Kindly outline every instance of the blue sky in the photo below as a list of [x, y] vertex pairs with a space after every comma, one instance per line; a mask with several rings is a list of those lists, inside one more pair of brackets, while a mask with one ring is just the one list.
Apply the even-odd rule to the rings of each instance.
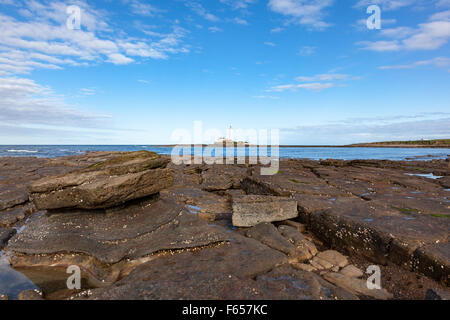
[[[0, 0], [0, 144], [159, 144], [174, 143], [171, 137], [176, 129], [193, 130], [194, 121], [202, 121], [204, 129], [226, 130], [229, 125], [246, 130], [279, 129], [281, 144], [337, 144], [404, 139], [450, 138], [450, 0], [206, 0], [117, 0], [90, 1]], [[381, 29], [369, 30], [366, 25], [369, 5], [378, 5], [381, 10]], [[80, 7], [80, 29], [69, 29], [67, 6]]]

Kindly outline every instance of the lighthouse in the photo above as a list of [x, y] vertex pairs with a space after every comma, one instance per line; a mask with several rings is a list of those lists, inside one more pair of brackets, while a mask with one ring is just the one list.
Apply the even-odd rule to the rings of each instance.
[[232, 141], [234, 141], [234, 138], [232, 125], [231, 124], [228, 130], [227, 140]]

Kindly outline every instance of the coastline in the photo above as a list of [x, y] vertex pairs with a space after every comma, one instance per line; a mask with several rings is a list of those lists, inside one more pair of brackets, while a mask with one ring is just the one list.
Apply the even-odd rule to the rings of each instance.
[[[261, 176], [259, 165], [173, 165], [167, 156], [158, 156], [146, 150], [132, 153], [98, 152], [60, 158], [0, 158], [0, 186], [4, 192], [0, 194], [0, 230], [4, 236], [1, 241], [7, 250], [14, 272], [22, 272], [41, 292], [41, 298], [52, 299], [161, 299], [207, 299], [213, 297], [224, 299], [295, 299], [302, 296], [311, 299], [424, 299], [429, 290], [446, 293], [449, 281], [450, 257], [448, 234], [450, 227], [448, 209], [450, 182], [449, 158], [430, 161], [330, 160], [282, 159], [277, 175]], [[70, 265], [78, 265], [86, 270], [83, 291], [64, 290], [64, 271], [61, 280], [51, 278], [56, 269], [62, 271]], [[364, 280], [360, 273], [374, 263], [380, 267], [384, 275], [383, 291], [368, 291], [360, 288]], [[323, 291], [312, 291], [294, 285], [296, 281], [322, 284]], [[288, 290], [277, 290], [277, 279], [293, 278], [283, 284]], [[103, 185], [101, 189], [92, 189], [91, 185]], [[12, 298], [17, 298], [15, 291], [8, 291]], [[250, 289], [257, 286], [258, 296]], [[58, 291], [53, 288], [55, 283], [59, 284]]]

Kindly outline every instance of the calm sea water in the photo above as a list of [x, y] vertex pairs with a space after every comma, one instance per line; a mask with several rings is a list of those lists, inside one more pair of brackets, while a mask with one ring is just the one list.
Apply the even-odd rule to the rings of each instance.
[[[279, 149], [280, 158], [304, 158], [316, 160], [323, 159], [340, 159], [345, 160], [366, 159], [407, 160], [415, 158], [426, 160], [434, 159], [438, 158], [443, 159], [450, 155], [450, 148], [443, 149], [429, 148], [364, 148], [308, 147], [291, 147]], [[131, 151], [146, 150], [156, 152], [162, 154], [172, 154], [172, 148], [147, 145], [54, 145], [50, 146], [36, 145], [4, 145], [0, 147], [0, 157], [48, 157], [52, 158], [57, 157], [70, 156], [82, 154], [88, 151]], [[239, 151], [235, 148], [235, 154], [242, 155], [244, 151], [246, 155], [256, 155], [255, 152], [250, 152], [249, 148], [240, 148]], [[193, 148], [187, 151], [187, 153], [199, 155]], [[434, 157], [425, 157], [431, 155]], [[211, 154], [216, 155], [213, 151]], [[270, 156], [270, 148], [268, 153]]]

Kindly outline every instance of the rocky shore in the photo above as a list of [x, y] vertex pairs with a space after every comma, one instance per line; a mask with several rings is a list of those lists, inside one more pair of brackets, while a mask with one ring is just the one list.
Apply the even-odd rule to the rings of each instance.
[[[259, 165], [174, 165], [168, 157], [145, 151], [131, 153], [93, 152], [80, 156], [53, 159], [23, 158], [0, 158], [0, 248], [13, 268], [28, 277], [40, 290], [25, 291], [10, 299], [315, 299], [448, 299], [450, 266], [450, 159], [425, 161], [331, 160], [281, 160], [279, 173], [272, 176], [260, 175]], [[76, 265], [81, 269], [82, 285], [80, 290], [67, 290], [67, 267]], [[375, 265], [381, 269], [381, 289], [368, 289], [366, 268]], [[0, 299], [8, 299], [7, 294], [0, 285]]]

